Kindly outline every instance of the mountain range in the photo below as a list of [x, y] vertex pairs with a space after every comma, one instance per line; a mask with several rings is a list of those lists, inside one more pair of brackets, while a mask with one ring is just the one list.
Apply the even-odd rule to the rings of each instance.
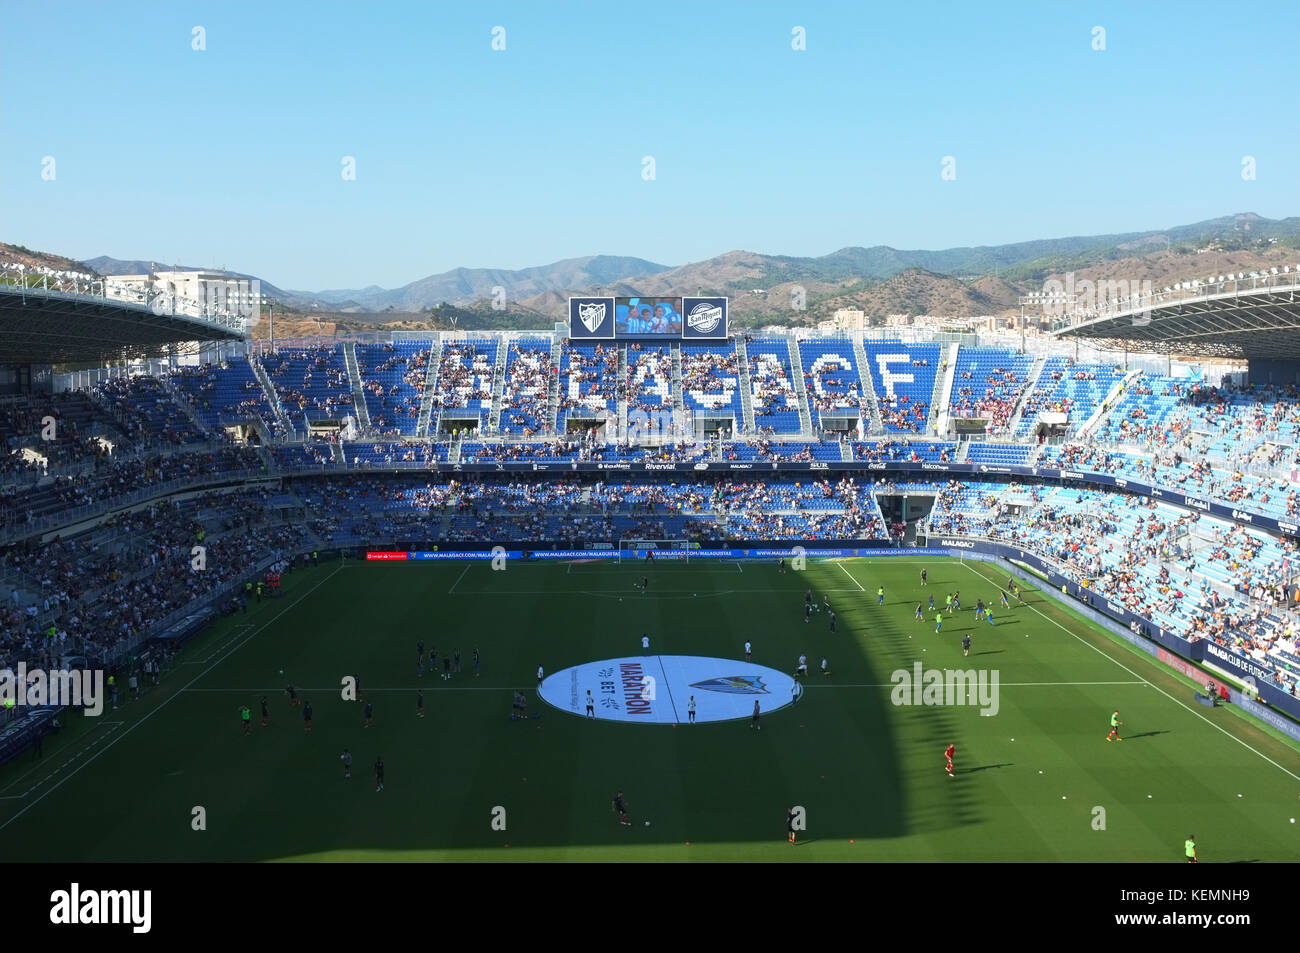
[[[993, 315], [1016, 310], [1020, 296], [1071, 270], [1079, 278], [1149, 280], [1154, 284], [1300, 261], [1300, 217], [1270, 220], [1253, 213], [1241, 213], [1182, 226], [1138, 232], [1032, 240], [1012, 244], [927, 250], [900, 250], [888, 246], [846, 247], [819, 257], [772, 255], [740, 250], [673, 267], [633, 257], [594, 255], [522, 269], [456, 268], [389, 289], [377, 287], [312, 291], [284, 289], [258, 276], [226, 271], [231, 277], [256, 278], [281, 311], [340, 327], [401, 321], [419, 327], [418, 313], [444, 305], [482, 316], [485, 327], [508, 314], [500, 326], [539, 325], [565, 318], [569, 294], [655, 295], [722, 294], [732, 298], [731, 314], [738, 324], [805, 324], [828, 317], [837, 308], [858, 308], [877, 319], [889, 315]], [[139, 274], [154, 269], [200, 270], [187, 266], [101, 256], [82, 263], [99, 274]], [[505, 311], [492, 309], [492, 298], [504, 290]], [[803, 310], [792, 307], [796, 295], [804, 298]], [[0, 244], [0, 256], [16, 249]]]

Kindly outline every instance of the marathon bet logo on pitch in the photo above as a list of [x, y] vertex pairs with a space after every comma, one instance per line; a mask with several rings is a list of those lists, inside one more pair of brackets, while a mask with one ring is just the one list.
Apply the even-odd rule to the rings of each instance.
[[946, 706], [979, 705], [981, 715], [995, 716], [999, 709], [999, 670], [924, 669], [918, 660], [911, 670], [900, 669], [893, 672], [889, 681], [895, 685], [891, 692], [891, 701], [896, 706]]

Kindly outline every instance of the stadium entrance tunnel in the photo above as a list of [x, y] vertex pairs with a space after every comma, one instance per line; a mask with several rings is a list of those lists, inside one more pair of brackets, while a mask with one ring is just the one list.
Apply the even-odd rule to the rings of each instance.
[[586, 718], [589, 692], [595, 719], [628, 723], [676, 724], [689, 722], [690, 698], [695, 698], [696, 723], [736, 720], [751, 717], [757, 700], [761, 716], [792, 705], [795, 695], [794, 677], [751, 662], [705, 657], [650, 654], [584, 663], [545, 677], [538, 691], [541, 698], [555, 708]]

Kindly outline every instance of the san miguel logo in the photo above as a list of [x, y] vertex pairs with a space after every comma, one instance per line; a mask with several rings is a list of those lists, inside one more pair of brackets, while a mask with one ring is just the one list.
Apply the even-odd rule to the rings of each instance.
[[686, 319], [687, 325], [693, 330], [701, 334], [710, 334], [720, 325], [723, 319], [723, 307], [705, 302], [701, 302], [690, 309]]
[[590, 334], [594, 333], [604, 324], [607, 311], [605, 302], [598, 303], [578, 302], [578, 308], [579, 318]]
[[769, 694], [770, 692], [764, 684], [762, 676], [756, 675], [746, 675], [714, 678], [692, 683], [690, 687], [702, 690], [732, 694]]

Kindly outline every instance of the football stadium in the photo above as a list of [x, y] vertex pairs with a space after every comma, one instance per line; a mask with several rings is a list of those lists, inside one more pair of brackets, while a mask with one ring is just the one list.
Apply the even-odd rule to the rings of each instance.
[[[291, 914], [305, 926], [405, 909], [489, 909], [505, 864], [618, 864], [614, 902], [641, 900], [634, 864], [838, 864], [890, 864], [899, 908], [938, 917], [950, 898], [1017, 903], [1017, 918], [1087, 911], [1091, 923], [1223, 927], [1286, 908], [1270, 870], [1267, 902], [1241, 871], [1300, 860], [1300, 220], [1294, 214], [1295, 127], [1212, 129], [1196, 149], [1105, 133], [1083, 150], [1043, 118], [1108, 95], [1137, 121], [1198, 97], [1202, 117], [1292, 75], [1276, 56], [1130, 10], [1097, 13], [1104, 27], [1032, 7], [939, 15], [925, 39], [899, 11], [747, 9], [750, 20], [670, 3], [658, 11], [516, 5], [488, 15], [461, 5], [326, 14], [292, 5], [221, 9], [83, 10], [87, 35], [55, 37], [32, 12], [14, 13], [30, 43], [0, 68], [5, 87], [43, 90], [0, 114], [0, 198], [10, 210], [0, 244], [0, 842], [38, 921], [148, 932], [153, 889], [160, 918], [228, 907], [232, 926]], [[1174, 79], [1143, 39], [1168, 26], [1177, 58], [1226, 56], [1220, 76]], [[631, 35], [643, 82], [582, 66]], [[455, 863], [471, 877], [449, 891], [405, 876], [406, 863]], [[259, 866], [248, 891], [213, 864], [295, 863], [284, 893]], [[298, 914], [366, 862], [346, 910]], [[1085, 888], [1057, 879], [1066, 864], [1126, 865], [1083, 875]], [[102, 90], [88, 100], [71, 64], [92, 66]], [[773, 134], [774, 117], [794, 115], [799, 132]], [[558, 887], [536, 892], [545, 924]], [[880, 92], [859, 124], [860, 87]]]
[[[4, 397], [4, 652], [10, 670], [0, 818], [9, 857], [102, 860], [467, 859], [508, 859], [1161, 861], [1191, 828], [1227, 860], [1296, 860], [1298, 672], [1297, 380], [1276, 381], [1300, 325], [1300, 275], [1290, 268], [1136, 306], [1150, 318], [1131, 343], [1183, 348], [1188, 311], [1215, 327], [1216, 347], [1257, 347], [1245, 300], [1275, 316], [1265, 382], [1246, 372], [1209, 380], [1194, 359], [1170, 374], [1073, 355], [1093, 316], [1077, 315], [1024, 351], [977, 336], [727, 332], [727, 299], [681, 302], [682, 337], [614, 332], [615, 302], [574, 297], [570, 327], [259, 342], [239, 335], [240, 314], [27, 286], [0, 289], [3, 349], [45, 359], [6, 368], [28, 387]], [[76, 338], [64, 322], [91, 338], [114, 327], [139, 357], [95, 372], [49, 373]], [[193, 839], [188, 805], [222, 817], [226, 837]], [[789, 812], [807, 826], [797, 854], [782, 835]], [[409, 831], [428, 801], [448, 806], [412, 840]], [[708, 339], [688, 336], [699, 308], [715, 322]], [[188, 360], [147, 355], [192, 342]], [[102, 697], [76, 673], [103, 673]], [[187, 805], [174, 825], [149, 821]]]

